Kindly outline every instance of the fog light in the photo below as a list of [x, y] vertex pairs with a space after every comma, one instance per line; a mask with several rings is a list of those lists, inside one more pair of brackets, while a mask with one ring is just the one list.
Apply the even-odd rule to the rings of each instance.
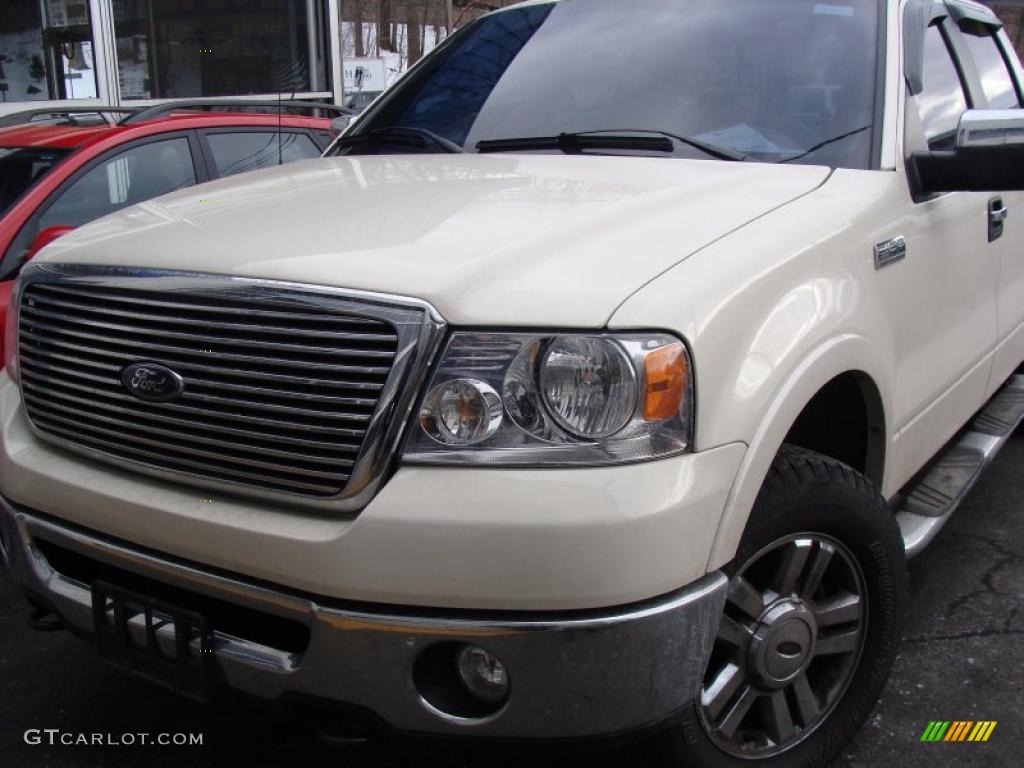
[[492, 704], [502, 703], [509, 695], [509, 678], [504, 664], [489, 652], [478, 646], [466, 645], [459, 652], [456, 659], [459, 678], [469, 693], [482, 701]]

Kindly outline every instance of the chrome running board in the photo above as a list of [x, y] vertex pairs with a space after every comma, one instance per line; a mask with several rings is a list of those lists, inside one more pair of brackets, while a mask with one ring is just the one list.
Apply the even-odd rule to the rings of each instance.
[[907, 556], [914, 557], [925, 549], [960, 504], [1024, 417], [1024, 375], [1014, 375], [974, 418], [959, 438], [947, 447], [917, 484], [905, 497], [896, 518], [902, 533]]

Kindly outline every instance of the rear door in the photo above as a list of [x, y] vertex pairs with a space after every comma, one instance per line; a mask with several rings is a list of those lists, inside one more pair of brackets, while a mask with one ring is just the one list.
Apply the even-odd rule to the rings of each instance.
[[212, 176], [225, 177], [302, 160], [318, 158], [322, 154], [324, 147], [310, 132], [299, 129], [285, 129], [281, 131], [271, 128], [226, 128], [222, 129], [205, 129], [201, 134], [208, 167]]

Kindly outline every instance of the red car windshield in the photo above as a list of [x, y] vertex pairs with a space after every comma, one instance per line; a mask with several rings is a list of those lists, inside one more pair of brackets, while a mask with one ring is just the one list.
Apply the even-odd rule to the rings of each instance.
[[72, 150], [40, 147], [0, 147], [0, 216], [4, 215], [10, 207], [41, 179], [64, 157]]

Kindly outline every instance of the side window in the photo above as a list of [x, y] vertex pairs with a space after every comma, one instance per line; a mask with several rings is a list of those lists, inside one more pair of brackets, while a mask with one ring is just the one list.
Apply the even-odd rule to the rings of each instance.
[[981, 80], [983, 91], [991, 109], [1016, 109], [1021, 107], [1021, 101], [1005, 58], [996, 38], [988, 28], [977, 29], [977, 34], [967, 31], [964, 36], [972, 58], [976, 64]]
[[301, 160], [320, 157], [322, 150], [306, 133], [248, 131], [235, 133], [213, 132], [206, 135], [219, 176], [223, 177]]
[[145, 144], [125, 151], [91, 169], [65, 189], [39, 219], [36, 232], [51, 226], [79, 226], [133, 204], [195, 184], [196, 177], [187, 138], [175, 138]]
[[961, 79], [942, 30], [937, 25], [929, 28], [926, 33], [924, 53], [923, 92], [916, 96], [922, 125], [930, 150], [951, 149], [954, 145], [960, 118], [969, 107]]

